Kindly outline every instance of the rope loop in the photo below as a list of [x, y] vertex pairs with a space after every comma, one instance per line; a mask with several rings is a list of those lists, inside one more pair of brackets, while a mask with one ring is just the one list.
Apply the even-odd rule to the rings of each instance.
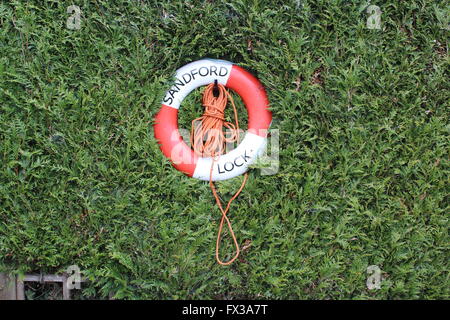
[[[216, 82], [207, 86], [203, 93], [202, 103], [205, 109], [202, 116], [192, 121], [191, 134], [191, 144], [195, 153], [200, 156], [213, 158], [210, 170], [210, 175], [209, 184], [218, 206], [222, 214], [216, 241], [216, 252], [215, 254], [217, 262], [222, 265], [229, 265], [237, 259], [240, 253], [240, 249], [230, 221], [227, 214], [233, 201], [240, 193], [244, 187], [249, 175], [245, 173], [243, 182], [240, 188], [228, 202], [224, 210], [215, 186], [212, 180], [213, 165], [224, 152], [227, 143], [231, 143], [239, 141], [239, 127], [237, 111], [234, 101], [231, 95], [224, 86]], [[220, 259], [219, 254], [222, 233], [224, 222], [226, 222], [236, 250], [234, 256], [229, 261], [225, 262]], [[224, 111], [227, 105], [229, 99], [234, 111], [235, 123], [225, 121]], [[228, 129], [228, 138], [224, 132], [224, 128]]]

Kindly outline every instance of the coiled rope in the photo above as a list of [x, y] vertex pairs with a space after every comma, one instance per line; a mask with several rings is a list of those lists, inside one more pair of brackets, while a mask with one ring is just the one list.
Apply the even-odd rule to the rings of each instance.
[[[240, 193], [244, 187], [249, 175], [245, 173], [243, 181], [240, 188], [228, 202], [224, 210], [215, 186], [212, 180], [213, 165], [223, 153], [225, 149], [226, 143], [232, 143], [239, 140], [239, 127], [237, 111], [234, 101], [231, 95], [224, 86], [216, 82], [209, 85], [204, 89], [202, 103], [205, 109], [204, 114], [200, 117], [192, 121], [191, 134], [191, 144], [195, 153], [200, 156], [213, 158], [210, 170], [210, 175], [209, 184], [218, 206], [222, 214], [216, 241], [216, 250], [215, 254], [217, 262], [222, 265], [229, 265], [237, 259], [240, 253], [240, 249], [227, 214], [233, 201]], [[236, 253], [229, 261], [225, 262], [220, 259], [219, 252], [223, 227], [225, 220], [236, 248]], [[225, 121], [224, 111], [227, 104], [229, 98], [234, 111], [235, 123]], [[227, 128], [228, 137], [224, 132], [223, 128]]]

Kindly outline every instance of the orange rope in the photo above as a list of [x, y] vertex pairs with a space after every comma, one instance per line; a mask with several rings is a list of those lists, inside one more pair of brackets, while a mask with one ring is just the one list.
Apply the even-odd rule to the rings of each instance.
[[[239, 140], [239, 126], [236, 106], [231, 95], [223, 85], [218, 84], [216, 88], [218, 91], [218, 97], [214, 97], [215, 84], [209, 84], [203, 92], [203, 105], [205, 108], [204, 114], [200, 117], [192, 121], [191, 138], [191, 144], [195, 152], [202, 157], [212, 157], [212, 162], [210, 172], [209, 184], [218, 206], [223, 215], [220, 223], [216, 243], [216, 259], [219, 264], [224, 265], [229, 265], [235, 261], [240, 253], [240, 249], [227, 214], [230, 208], [232, 201], [237, 197], [244, 187], [248, 177], [248, 173], [245, 173], [243, 182], [241, 186], [234, 196], [229, 200], [225, 210], [223, 208], [212, 179], [213, 167], [219, 156], [224, 152], [226, 143], [231, 143]], [[220, 261], [219, 252], [221, 237], [224, 221], [226, 221], [236, 249], [236, 252], [233, 258], [226, 262]], [[225, 121], [224, 112], [228, 99], [230, 100], [234, 111], [235, 120], [235, 124]], [[229, 129], [230, 135], [226, 137], [222, 127]]]

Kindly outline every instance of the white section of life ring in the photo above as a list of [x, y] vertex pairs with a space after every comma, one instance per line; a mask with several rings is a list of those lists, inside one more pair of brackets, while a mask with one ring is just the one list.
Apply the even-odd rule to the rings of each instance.
[[[247, 171], [249, 165], [253, 164], [256, 160], [258, 156], [262, 154], [266, 147], [267, 139], [252, 133], [246, 132], [245, 136], [241, 143], [234, 149], [228, 153], [221, 156], [214, 162], [212, 176], [212, 181], [225, 180], [235, 177], [244, 173]], [[209, 181], [212, 162], [212, 158], [202, 158], [200, 157], [194, 172], [193, 177], [202, 180]]]
[[177, 70], [175, 76], [175, 81], [171, 88], [167, 91], [162, 103], [163, 104], [178, 110], [182, 102], [187, 95], [198, 87], [207, 85], [217, 80], [219, 84], [226, 85], [228, 81], [231, 71], [232, 63], [224, 60], [212, 59], [203, 59], [188, 64]]

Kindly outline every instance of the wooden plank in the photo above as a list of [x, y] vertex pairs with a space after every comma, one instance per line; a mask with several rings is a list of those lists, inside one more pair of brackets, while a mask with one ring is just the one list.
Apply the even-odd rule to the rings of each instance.
[[[68, 275], [50, 275], [30, 274], [26, 274], [22, 280], [21, 280], [16, 276], [9, 275], [5, 273], [0, 273], [0, 300], [25, 300], [25, 291], [24, 282], [61, 282], [63, 287], [63, 300], [71, 300], [71, 289], [68, 288], [67, 283]], [[80, 282], [85, 282], [88, 280], [82, 278]]]
[[25, 296], [24, 281], [18, 279], [20, 278], [16, 277], [16, 300], [25, 300]]
[[63, 288], [63, 300], [69, 300], [71, 299], [70, 294], [71, 292], [69, 288], [68, 289], [67, 278], [68, 277], [64, 276], [64, 280], [62, 284]]
[[0, 300], [15, 300], [17, 299], [16, 286], [16, 277], [14, 276], [9, 275], [5, 273], [0, 273]]
[[63, 282], [65, 278], [63, 277], [65, 276], [53, 275], [42, 275], [42, 279], [40, 274], [28, 274], [24, 277], [23, 281], [38, 282]]
[[[67, 280], [67, 276], [65, 275], [43, 275], [41, 280], [41, 276], [40, 274], [26, 274], [23, 281], [42, 282], [40, 281], [47, 282], [63, 282]], [[80, 279], [81, 282], [86, 282], [86, 279], [81, 278], [83, 279]]]

